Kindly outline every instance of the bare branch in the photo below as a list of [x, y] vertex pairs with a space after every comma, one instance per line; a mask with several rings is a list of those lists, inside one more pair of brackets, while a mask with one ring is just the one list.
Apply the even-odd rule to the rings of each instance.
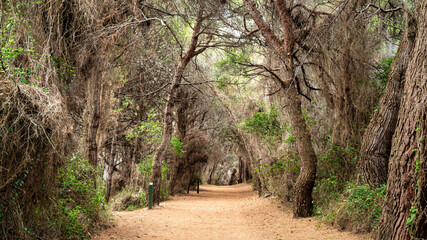
[[362, 10], [357, 12], [360, 13], [361, 13], [365, 11], [369, 8], [371, 7], [377, 9], [377, 10], [382, 12], [383, 13], [387, 13], [394, 12], [402, 10], [402, 7], [397, 7], [390, 9], [384, 9], [375, 5], [370, 3], [371, 4], [369, 4]]

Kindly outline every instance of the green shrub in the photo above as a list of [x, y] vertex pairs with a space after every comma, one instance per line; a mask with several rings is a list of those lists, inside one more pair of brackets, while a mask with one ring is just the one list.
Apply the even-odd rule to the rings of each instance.
[[356, 161], [358, 157], [358, 151], [356, 147], [347, 146], [346, 148], [334, 145], [329, 142], [329, 147], [324, 154], [318, 157], [316, 182], [313, 191], [313, 196], [316, 208], [315, 213], [322, 215], [323, 213], [328, 211], [329, 204], [330, 202], [338, 199], [340, 195], [344, 192], [346, 184], [354, 178], [354, 170], [356, 165]]
[[357, 146], [354, 147], [352, 146], [343, 147], [328, 143], [329, 147], [324, 154], [319, 156], [318, 160], [317, 175], [317, 179], [320, 180], [330, 178], [336, 178], [337, 181], [341, 182], [345, 182], [349, 181], [353, 178], [355, 167], [356, 169], [356, 163], [359, 153]]
[[347, 187], [345, 192], [340, 197], [330, 202], [330, 209], [322, 216], [324, 220], [337, 226], [341, 229], [346, 229], [358, 232], [370, 232], [376, 230], [382, 211], [382, 205], [385, 197], [386, 189], [385, 184], [378, 188], [372, 188], [368, 185], [357, 185], [350, 182]]
[[342, 229], [352, 230], [358, 232], [370, 232], [376, 229], [382, 208], [382, 204], [385, 194], [385, 186], [381, 186], [380, 188], [372, 189], [367, 185], [357, 185], [353, 183], [355, 166], [358, 156], [358, 152], [357, 148], [349, 146], [345, 147], [336, 146], [329, 143], [329, 149], [323, 155], [319, 156], [316, 183], [313, 191], [313, 195], [315, 207], [315, 214], [319, 215], [323, 220], [337, 226]]
[[259, 166], [258, 173], [263, 174], [266, 176], [272, 177], [283, 174], [283, 173], [288, 172], [298, 175], [300, 171], [301, 165], [300, 160], [300, 156], [289, 149], [288, 150], [288, 151], [277, 160], [273, 162], [270, 164], [259, 164]]
[[334, 201], [338, 200], [342, 193], [344, 188], [345, 182], [338, 182], [336, 176], [332, 176], [328, 178], [324, 178], [317, 180], [316, 185], [313, 190], [313, 193], [315, 201], [315, 213], [322, 216], [324, 214], [328, 212], [330, 203]]
[[281, 136], [283, 131], [280, 123], [277, 119], [279, 115], [278, 109], [273, 105], [268, 111], [260, 104], [260, 110], [253, 115], [247, 118], [244, 122], [244, 127], [247, 133], [254, 133], [264, 137], [270, 136], [272, 137], [277, 136]]
[[[57, 201], [57, 206], [60, 211], [60, 215], [54, 220], [54, 224], [65, 233], [68, 239], [82, 239], [88, 237], [88, 232], [94, 228], [96, 224], [103, 220], [106, 215], [104, 194], [103, 196], [104, 189], [101, 187], [95, 188], [94, 179], [95, 176], [100, 176], [100, 173], [86, 160], [81, 159], [79, 156], [74, 156], [59, 170], [59, 192]], [[103, 186], [101, 179], [97, 179], [99, 186]]]

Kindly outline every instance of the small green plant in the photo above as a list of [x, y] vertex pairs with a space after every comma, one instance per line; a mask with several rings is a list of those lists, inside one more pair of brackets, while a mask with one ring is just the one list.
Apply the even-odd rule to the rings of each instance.
[[121, 106], [118, 108], [114, 110], [117, 112], [118, 112], [122, 111], [127, 108], [127, 107], [132, 105], [134, 104], [134, 100], [130, 98], [126, 97], [125, 96], [125, 100], [123, 100]]
[[381, 62], [382, 63], [380, 67], [375, 73], [375, 81], [379, 82], [378, 83], [374, 82], [373, 83], [376, 88], [378, 88], [378, 92], [379, 96], [381, 95], [386, 86], [388, 79], [389, 74], [391, 70], [391, 66], [393, 61], [393, 57], [389, 57], [389, 58], [382, 59]]
[[406, 225], [408, 228], [412, 229], [414, 226], [414, 221], [417, 214], [418, 209], [414, 206], [412, 206], [410, 210], [410, 215], [407, 220]]
[[289, 143], [293, 144], [296, 143], [295, 135], [293, 133], [292, 127], [289, 122], [290, 121], [285, 121], [284, 124], [284, 130], [288, 133], [289, 133], [288, 137], [284, 140], [285, 143]]
[[183, 142], [178, 138], [174, 136], [172, 136], [171, 143], [171, 147], [174, 151], [176, 156], [178, 157], [182, 157], [185, 152], [183, 149]]
[[[69, 83], [70, 79], [71, 78], [76, 77], [75, 71], [76, 67], [72, 66], [72, 63], [62, 57], [56, 57], [51, 54], [47, 55], [51, 60], [56, 70], [57, 76], [67, 84]], [[68, 90], [68, 85], [65, 85], [64, 89]]]

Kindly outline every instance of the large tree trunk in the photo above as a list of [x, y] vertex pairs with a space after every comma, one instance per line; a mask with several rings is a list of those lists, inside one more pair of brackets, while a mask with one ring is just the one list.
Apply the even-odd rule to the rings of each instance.
[[[198, 39], [201, 33], [201, 24], [204, 19], [202, 15], [203, 15], [203, 10], [204, 9], [200, 8], [197, 17], [193, 31], [191, 42], [189, 48], [186, 53], [182, 58], [180, 62], [175, 71], [175, 73], [171, 83], [170, 94], [167, 101], [164, 112], [163, 134], [161, 143], [156, 150], [153, 160], [152, 167], [152, 171], [150, 181], [153, 182], [153, 201], [154, 205], [159, 205], [160, 201], [161, 170], [166, 153], [171, 141], [173, 129], [172, 123], [173, 117], [173, 110], [174, 104], [181, 80], [186, 67], [192, 58], [206, 49], [206, 47], [196, 50]], [[211, 39], [209, 36], [207, 39], [207, 45]]]
[[[85, 137], [85, 150], [84, 154], [86, 157], [86, 153], [89, 161], [94, 167], [98, 166], [98, 152], [97, 137], [99, 125], [100, 117], [100, 109], [101, 87], [101, 78], [97, 78], [95, 73], [92, 73], [89, 78], [88, 85], [88, 95], [87, 104], [88, 108], [87, 127], [86, 129], [87, 133]], [[96, 188], [96, 176], [94, 176], [94, 184]]]
[[164, 113], [164, 119], [162, 140], [161, 143], [157, 149], [153, 159], [151, 176], [150, 178], [150, 182], [153, 182], [153, 201], [154, 205], [159, 205], [160, 201], [160, 196], [161, 174], [161, 170], [166, 153], [171, 141], [173, 129], [172, 123], [173, 119], [173, 108], [175, 99], [180, 82], [186, 66], [188, 63], [191, 57], [188, 57], [188, 60], [182, 59], [175, 73], [170, 91], [170, 94], [167, 101]]
[[294, 217], [308, 217], [312, 215], [313, 206], [312, 191], [314, 186], [316, 175], [316, 166], [317, 158], [311, 143], [311, 135], [306, 125], [306, 123], [302, 113], [300, 97], [297, 92], [296, 86], [291, 85], [286, 92], [287, 108], [291, 122], [293, 131], [295, 135], [298, 152], [302, 162], [302, 166], [298, 177], [295, 186]]
[[397, 121], [403, 87], [406, 77], [406, 72], [411, 55], [414, 47], [415, 39], [415, 22], [411, 19], [407, 25], [405, 34], [399, 45], [398, 51], [394, 59], [388, 79], [387, 85], [380, 99], [377, 112], [375, 112], [364, 134], [361, 145], [359, 163], [359, 172], [364, 181], [373, 187], [378, 187], [382, 184], [386, 184], [387, 178], [388, 162], [390, 154], [393, 136]]
[[[138, 155], [139, 138], [135, 136], [133, 144], [132, 156], [130, 166], [130, 188], [138, 192], [140, 188], [145, 189], [146, 185], [145, 187], [146, 180], [144, 178], [142, 181], [143, 186], [139, 186], [138, 183], [138, 179], [137, 174], [138, 170], [137, 169], [138, 160], [137, 153]], [[141, 107], [137, 114], [137, 123], [140, 124], [141, 122], [141, 117], [142, 113], [140, 112], [142, 108]]]
[[[185, 145], [185, 139], [189, 126], [187, 111], [189, 107], [189, 99], [188, 93], [181, 88], [177, 94], [177, 98], [181, 100], [179, 104], [176, 111], [177, 119], [176, 123], [177, 129], [177, 133], [180, 141]], [[170, 176], [170, 180], [168, 188], [170, 193], [173, 194], [177, 191], [176, 186], [179, 176], [186, 174], [182, 170], [188, 171], [188, 169], [183, 169], [183, 166], [186, 161], [183, 156], [174, 156], [174, 162], [170, 164], [169, 169]]]
[[427, 154], [426, 144], [427, 122], [427, 13], [427, 0], [420, 0], [415, 2], [415, 16], [417, 28], [413, 54], [408, 66], [406, 83], [405, 84], [397, 125], [392, 145], [386, 197], [379, 227], [377, 239], [423, 239], [427, 238], [427, 224], [426, 209], [427, 183], [426, 178], [427, 164], [426, 160]]
[[302, 164], [301, 170], [295, 186], [294, 217], [307, 217], [312, 215], [313, 205], [312, 192], [314, 185], [316, 174], [316, 165], [317, 159], [311, 141], [311, 135], [306, 125], [301, 108], [301, 101], [297, 89], [293, 61], [293, 50], [294, 46], [293, 31], [293, 24], [289, 8], [283, 0], [275, 0], [285, 37], [283, 42], [279, 39], [264, 20], [261, 14], [256, 7], [255, 2], [248, 0], [244, 0], [244, 5], [253, 19], [264, 37], [277, 56], [283, 62], [283, 72], [285, 79], [283, 80], [276, 75], [274, 75], [275, 78], [283, 88], [287, 102], [287, 109], [291, 122], [292, 127], [295, 134], [298, 151], [301, 158]]

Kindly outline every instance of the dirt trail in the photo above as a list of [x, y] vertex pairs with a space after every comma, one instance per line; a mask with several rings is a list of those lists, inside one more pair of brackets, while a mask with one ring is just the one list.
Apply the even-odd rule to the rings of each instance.
[[129, 212], [114, 212], [114, 218], [117, 226], [106, 230], [93, 238], [98, 240], [117, 239], [193, 239], [214, 240], [245, 239], [249, 240], [264, 239], [305, 239], [368, 239], [367, 236], [356, 235], [346, 232], [341, 232], [311, 218], [301, 219], [292, 219], [292, 210], [279, 205], [270, 200], [258, 198], [256, 192], [252, 191], [250, 185], [244, 184], [230, 186], [220, 186], [202, 185], [199, 194], [192, 192], [188, 195], [174, 197], [170, 200], [163, 203], [159, 207], [152, 210], [143, 209]]

